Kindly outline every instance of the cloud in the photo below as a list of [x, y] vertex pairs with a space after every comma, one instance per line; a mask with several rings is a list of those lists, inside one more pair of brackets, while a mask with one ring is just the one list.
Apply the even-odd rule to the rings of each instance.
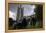
[[16, 20], [16, 14], [13, 12], [9, 10], [9, 17], [13, 19], [14, 20]]
[[[36, 13], [34, 11], [35, 5], [30, 5], [22, 4], [22, 8], [24, 8], [24, 14], [22, 15], [26, 16], [30, 16]], [[20, 5], [10, 4], [9, 7], [9, 17], [13, 18], [13, 20], [16, 20], [17, 12], [17, 7]]]

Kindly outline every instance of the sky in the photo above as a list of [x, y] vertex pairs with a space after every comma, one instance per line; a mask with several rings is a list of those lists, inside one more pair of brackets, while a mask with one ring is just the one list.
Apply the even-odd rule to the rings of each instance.
[[[35, 5], [26, 4], [22, 4], [22, 8], [24, 8], [23, 12], [24, 10], [24, 14], [22, 15], [26, 16], [30, 16], [34, 14], [35, 14], [34, 9], [35, 9]], [[17, 4], [9, 4], [9, 17], [13, 18], [13, 20], [17, 20], [16, 19], [17, 14], [16, 16], [17, 13], [17, 7], [19, 7], [19, 5]]]

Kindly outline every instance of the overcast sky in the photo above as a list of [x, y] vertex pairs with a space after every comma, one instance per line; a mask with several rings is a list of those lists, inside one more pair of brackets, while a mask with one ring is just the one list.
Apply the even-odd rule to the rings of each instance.
[[[30, 16], [36, 13], [34, 11], [35, 5], [32, 5], [22, 4], [22, 8], [24, 8], [24, 14], [22, 15], [26, 16]], [[9, 4], [9, 17], [13, 18], [15, 21], [16, 19], [17, 14], [16, 16], [17, 13], [17, 7], [20, 5], [16, 4]]]

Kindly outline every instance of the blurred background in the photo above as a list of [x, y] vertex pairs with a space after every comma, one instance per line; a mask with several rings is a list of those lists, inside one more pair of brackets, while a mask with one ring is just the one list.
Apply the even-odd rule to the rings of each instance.
[[15, 4], [9, 3], [8, 7], [9, 13], [9, 17], [8, 28], [11, 29], [36, 29], [44, 27], [43, 26], [43, 5], [41, 4]]

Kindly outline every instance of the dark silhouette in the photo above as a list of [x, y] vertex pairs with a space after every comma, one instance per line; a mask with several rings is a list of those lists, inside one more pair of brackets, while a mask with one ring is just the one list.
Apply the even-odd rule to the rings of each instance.
[[31, 25], [35, 26], [36, 22], [37, 22], [37, 18], [36, 17], [32, 17], [31, 24]]
[[27, 23], [26, 18], [23, 18], [22, 22], [22, 26], [25, 27], [27, 26]]
[[9, 27], [12, 26], [13, 22], [13, 19], [11, 18], [9, 18]]

